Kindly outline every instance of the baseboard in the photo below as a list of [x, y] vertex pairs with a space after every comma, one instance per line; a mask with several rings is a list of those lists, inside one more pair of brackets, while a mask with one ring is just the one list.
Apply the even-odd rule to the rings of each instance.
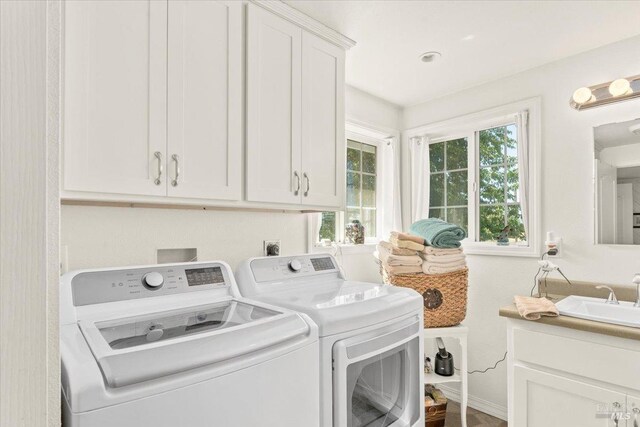
[[[505, 421], [507, 420], [508, 414], [507, 408], [474, 396], [468, 394], [468, 406], [472, 408]], [[460, 403], [460, 391], [455, 388], [450, 387], [440, 383], [438, 386], [445, 394], [448, 398], [456, 402]]]

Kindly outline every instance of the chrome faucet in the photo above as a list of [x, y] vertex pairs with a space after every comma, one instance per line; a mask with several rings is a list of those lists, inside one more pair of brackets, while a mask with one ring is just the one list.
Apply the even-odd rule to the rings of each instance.
[[640, 308], [640, 273], [636, 273], [632, 281], [636, 286], [636, 300], [634, 304], [634, 307]]
[[619, 303], [614, 291], [611, 287], [604, 285], [603, 285], [596, 286], [596, 289], [606, 289], [610, 292], [608, 297], [605, 302], [607, 304], [611, 304], [618, 305]]

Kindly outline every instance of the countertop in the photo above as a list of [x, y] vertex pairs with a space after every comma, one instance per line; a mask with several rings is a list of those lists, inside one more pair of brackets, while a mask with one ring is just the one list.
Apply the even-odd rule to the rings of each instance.
[[[606, 335], [640, 341], [640, 328], [636, 328], [599, 322], [566, 316], [561, 315], [557, 317], [543, 317], [533, 322]], [[602, 296], [600, 291], [595, 290], [595, 284], [587, 282], [574, 282], [571, 287], [565, 286], [559, 281], [554, 280], [552, 284], [551, 279], [549, 282], [549, 290], [553, 292], [549, 294], [549, 299], [556, 303], [568, 295], [596, 296], [594, 297]], [[499, 313], [501, 317], [511, 318], [526, 321], [519, 314], [515, 304], [511, 304], [500, 308]], [[620, 300], [632, 300], [629, 296], [631, 295], [630, 288], [626, 287], [612, 285], [617, 294], [624, 296]], [[635, 288], [633, 292], [635, 297]]]

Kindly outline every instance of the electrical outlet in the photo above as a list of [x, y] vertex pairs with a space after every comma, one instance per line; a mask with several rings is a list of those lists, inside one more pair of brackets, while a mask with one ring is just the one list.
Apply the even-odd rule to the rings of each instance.
[[263, 252], [264, 256], [279, 256], [281, 251], [281, 242], [278, 238], [278, 240], [264, 240], [263, 243]]

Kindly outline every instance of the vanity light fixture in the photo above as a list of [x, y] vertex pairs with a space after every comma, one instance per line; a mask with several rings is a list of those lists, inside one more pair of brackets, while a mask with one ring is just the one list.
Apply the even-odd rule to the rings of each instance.
[[640, 96], [640, 75], [630, 77], [617, 79], [609, 82], [587, 87], [581, 87], [574, 92], [570, 101], [570, 106], [577, 110], [581, 110], [625, 100], [631, 99]]

